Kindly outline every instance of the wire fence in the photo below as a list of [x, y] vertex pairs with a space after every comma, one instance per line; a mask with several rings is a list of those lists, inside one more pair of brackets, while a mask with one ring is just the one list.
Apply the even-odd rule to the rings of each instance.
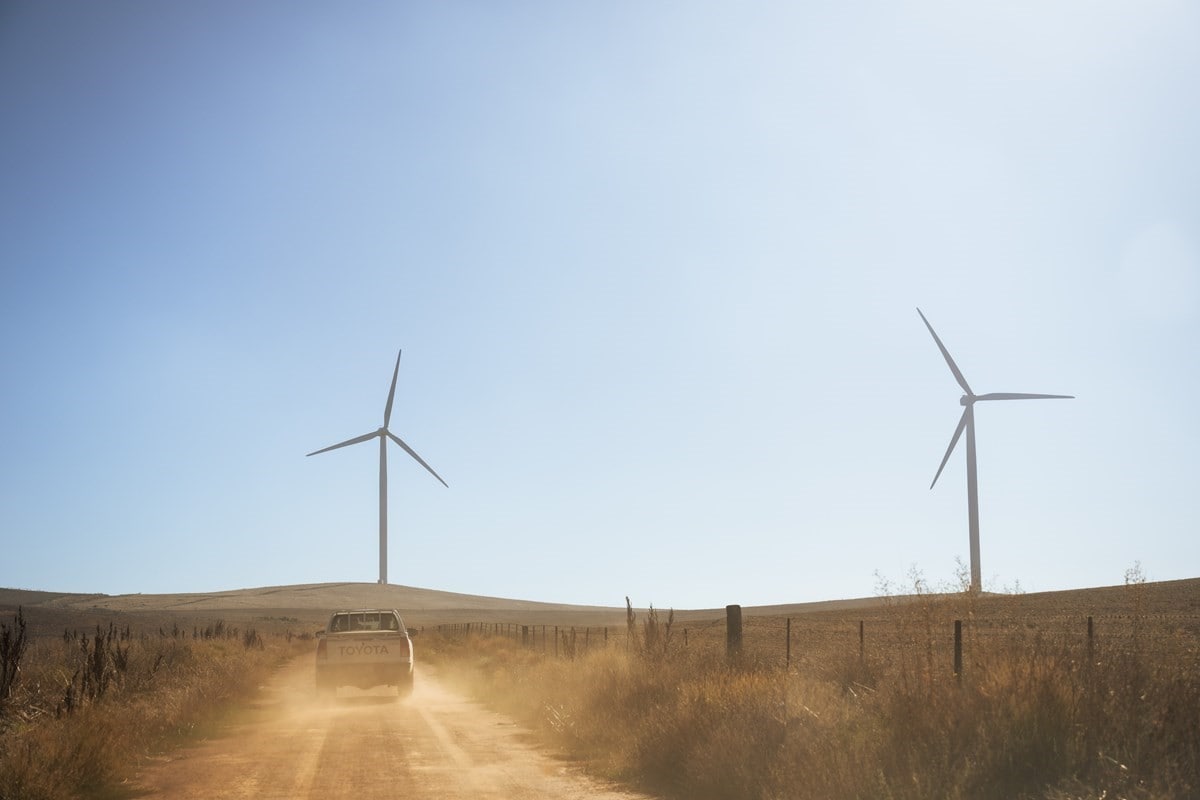
[[[1117, 614], [994, 614], [962, 613], [962, 608], [943, 608], [911, 604], [879, 609], [856, 617], [845, 614], [818, 614], [794, 616], [741, 616], [738, 659], [756, 667], [804, 670], [828, 669], [831, 664], [857, 663], [885, 669], [916, 653], [931, 667], [957, 672], [983, 664], [990, 656], [1017, 652], [1053, 652], [1065, 659], [1088, 660], [1128, 657], [1156, 660], [1200, 659], [1200, 616], [1193, 613]], [[438, 634], [448, 638], [503, 637], [548, 657], [575, 658], [603, 648], [644, 648], [647, 621], [641, 618], [631, 626], [571, 626], [544, 624], [479, 622], [437, 625]], [[657, 621], [656, 644], [666, 652], [686, 653], [714, 659], [732, 657], [730, 619], [721, 617], [682, 624]]]

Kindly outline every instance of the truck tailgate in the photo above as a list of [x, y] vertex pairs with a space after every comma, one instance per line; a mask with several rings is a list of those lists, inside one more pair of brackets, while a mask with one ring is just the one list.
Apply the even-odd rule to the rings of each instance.
[[395, 663], [409, 660], [410, 655], [407, 637], [397, 632], [364, 631], [356, 632], [333, 633], [327, 636], [327, 663], [339, 665], [385, 663]]

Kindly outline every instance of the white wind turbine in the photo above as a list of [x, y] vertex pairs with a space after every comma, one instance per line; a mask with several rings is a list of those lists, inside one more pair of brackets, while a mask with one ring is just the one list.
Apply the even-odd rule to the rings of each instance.
[[445, 486], [449, 488], [447, 483], [410, 447], [402, 440], [390, 432], [388, 428], [390, 421], [401, 353], [399, 350], [385, 409], [383, 426], [374, 431], [313, 452], [305, 455], [311, 456], [377, 438], [379, 439], [380, 454], [379, 479], [379, 584], [387, 584], [387, 440], [390, 438]]
[[956, 380], [965, 393], [960, 400], [964, 410], [956, 429], [931, 485], [930, 490], [935, 485], [965, 428], [967, 436], [966, 449], [971, 581], [971, 592], [981, 592], [981, 581], [978, 498], [974, 412], [974, 404], [979, 401], [1034, 399], [1073, 399], [1073, 396], [1042, 394], [1010, 393], [994, 393], [975, 395], [944, 345], [918, 307], [918, 313], [931, 334]]

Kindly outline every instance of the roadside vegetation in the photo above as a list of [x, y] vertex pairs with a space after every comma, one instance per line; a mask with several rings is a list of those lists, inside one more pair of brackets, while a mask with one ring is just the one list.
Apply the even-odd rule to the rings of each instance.
[[[1105, 616], [1100, 637], [1088, 639], [1083, 615], [1062, 627], [1060, 606], [1012, 598], [930, 593], [916, 575], [916, 594], [887, 603], [871, 622], [874, 638], [861, 649], [855, 612], [796, 622], [796, 656], [788, 665], [748, 634], [744, 655], [731, 663], [720, 640], [693, 635], [687, 645], [676, 622], [659, 612], [630, 617], [627, 636], [573, 657], [554, 657], [552, 648], [522, 646], [521, 640], [470, 634], [430, 635], [422, 649], [441, 674], [482, 700], [523, 720], [559, 749], [587, 762], [594, 771], [676, 798], [821, 799], [861, 798], [997, 800], [1200, 798], [1200, 630], [1196, 616], [1147, 613], [1139, 581], [1127, 582], [1123, 613]], [[952, 624], [963, 622], [965, 654], [961, 676], [954, 674]], [[746, 631], [781, 630], [781, 620], [752, 620]], [[819, 635], [835, 627], [845, 632], [839, 637]]]
[[228, 704], [253, 692], [269, 672], [303, 643], [289, 635], [261, 634], [252, 628], [240, 629], [218, 621], [199, 627], [135, 631], [112, 623], [89, 631], [64, 630], [61, 636], [31, 636], [21, 610], [0, 623], [0, 800], [56, 800], [63, 798], [116, 796], [112, 790], [128, 777], [140, 759], [168, 745], [181, 742], [213, 722]]

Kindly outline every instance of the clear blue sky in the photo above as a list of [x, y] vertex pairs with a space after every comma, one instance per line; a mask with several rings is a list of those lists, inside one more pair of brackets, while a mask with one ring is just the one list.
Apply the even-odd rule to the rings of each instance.
[[949, 582], [968, 553], [964, 453], [957, 452], [933, 492], [928, 487], [960, 414], [959, 390], [914, 309], [923, 309], [977, 392], [1074, 393], [1078, 400], [982, 404], [978, 417], [984, 587], [1047, 590], [1118, 583], [1137, 561], [1150, 580], [1200, 576], [1200, 358], [1200, 9], [1189, 3], [475, 3], [5, 2], [0, 14], [0, 586], [79, 592], [173, 592], [377, 578], [377, 449], [369, 443], [306, 459], [304, 454], [379, 426], [397, 348], [404, 348], [392, 427], [451, 484], [447, 490], [394, 447], [389, 455], [393, 583], [548, 601], [695, 607], [870, 596], [880, 574], [898, 583], [914, 564], [932, 583]]

